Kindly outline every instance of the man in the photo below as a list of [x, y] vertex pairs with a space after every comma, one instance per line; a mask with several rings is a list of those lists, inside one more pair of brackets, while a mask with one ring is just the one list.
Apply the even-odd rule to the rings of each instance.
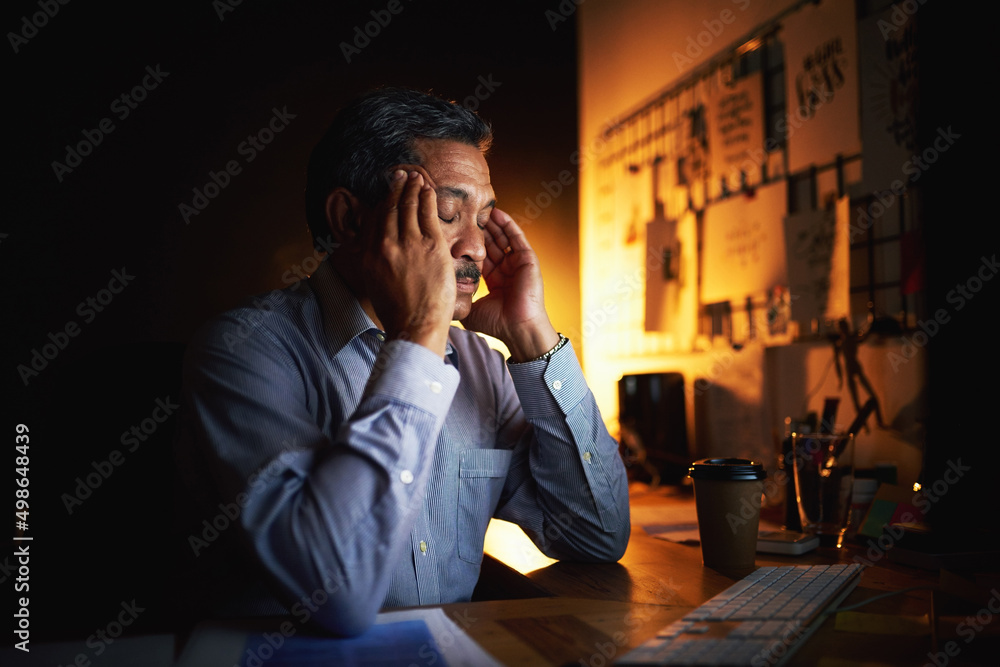
[[[515, 522], [552, 558], [612, 562], [622, 555], [629, 537], [627, 482], [615, 441], [608, 435], [570, 343], [555, 331], [545, 311], [538, 259], [518, 225], [497, 207], [484, 154], [491, 140], [491, 129], [469, 110], [423, 93], [393, 89], [368, 94], [341, 111], [310, 159], [306, 199], [311, 231], [330, 256], [309, 279], [258, 304], [234, 310], [211, 323], [192, 344], [186, 369], [181, 455], [194, 488], [208, 491], [206, 520], [223, 512], [235, 524], [212, 541], [192, 540], [197, 565], [224, 559], [224, 567], [208, 568], [222, 597], [215, 613], [235, 615], [286, 613], [340, 635], [364, 632], [381, 608], [468, 600], [479, 577], [485, 531], [492, 516]], [[512, 353], [507, 362], [473, 330], [500, 338]], [[482, 274], [490, 294], [472, 303]]]

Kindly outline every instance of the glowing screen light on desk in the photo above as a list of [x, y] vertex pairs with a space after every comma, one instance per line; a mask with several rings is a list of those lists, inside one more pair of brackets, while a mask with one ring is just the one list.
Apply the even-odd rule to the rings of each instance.
[[525, 574], [548, 566], [558, 561], [542, 554], [521, 529], [514, 524], [502, 520], [492, 519], [485, 534], [484, 551], [491, 556], [499, 560], [520, 573]]

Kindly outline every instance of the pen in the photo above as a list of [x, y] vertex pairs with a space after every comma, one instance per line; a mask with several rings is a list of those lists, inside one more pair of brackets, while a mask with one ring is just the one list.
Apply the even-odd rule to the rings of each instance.
[[850, 437], [856, 434], [863, 425], [876, 406], [875, 399], [869, 398], [857, 415], [847, 430], [844, 438], [839, 440], [836, 446], [835, 457], [840, 455], [840, 454], [846, 446]]
[[828, 434], [833, 432], [834, 428], [837, 411], [840, 399], [836, 397], [825, 398], [822, 419], [819, 428], [821, 434]]
[[869, 398], [851, 424], [847, 431], [848, 434], [856, 434], [863, 425], [876, 406], [876, 402], [874, 398]]

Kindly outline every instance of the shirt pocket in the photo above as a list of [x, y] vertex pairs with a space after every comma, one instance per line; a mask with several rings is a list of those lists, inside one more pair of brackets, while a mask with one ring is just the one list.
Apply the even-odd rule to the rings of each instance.
[[512, 458], [512, 451], [504, 449], [472, 449], [463, 451], [460, 457], [457, 532], [458, 552], [461, 559], [471, 563], [478, 563], [482, 562], [485, 532], [498, 504]]

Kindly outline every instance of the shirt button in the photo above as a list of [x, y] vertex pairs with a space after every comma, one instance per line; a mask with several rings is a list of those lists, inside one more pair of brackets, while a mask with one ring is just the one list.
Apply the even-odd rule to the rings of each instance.
[[384, 342], [386, 338], [384, 334], [381, 332], [377, 332], [375, 335], [378, 340]]
[[425, 541], [421, 540], [419, 544], [419, 548], [422, 554], [426, 554], [427, 550], [427, 545]]
[[583, 460], [589, 463], [591, 461], [592, 457], [591, 453], [588, 451], [583, 454]]
[[441, 393], [442, 389], [441, 382], [434, 381], [429, 384], [429, 387], [432, 393], [437, 394]]
[[408, 484], [412, 483], [414, 478], [412, 472], [408, 470], [402, 470], [399, 476], [401, 483]]
[[562, 384], [561, 380], [555, 380], [552, 384], [552, 388], [557, 391], [561, 389], [562, 385]]

